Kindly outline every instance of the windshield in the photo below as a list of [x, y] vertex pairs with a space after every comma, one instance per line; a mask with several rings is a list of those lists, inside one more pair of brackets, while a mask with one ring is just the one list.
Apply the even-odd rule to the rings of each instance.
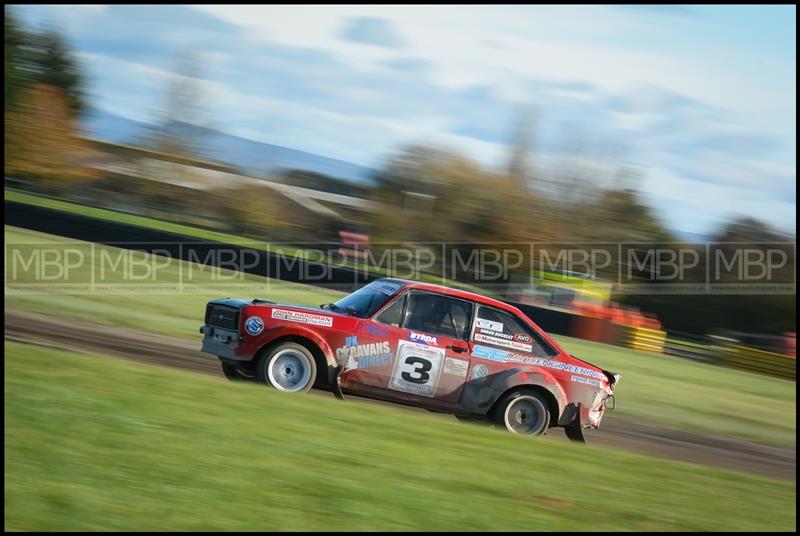
[[375, 312], [402, 287], [405, 284], [401, 281], [382, 279], [373, 282], [341, 299], [331, 306], [331, 310], [347, 312], [361, 318], [365, 318], [370, 316]]

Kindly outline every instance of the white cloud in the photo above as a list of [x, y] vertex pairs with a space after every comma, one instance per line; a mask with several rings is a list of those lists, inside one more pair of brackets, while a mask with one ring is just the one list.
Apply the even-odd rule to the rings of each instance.
[[[610, 38], [627, 30], [663, 32], [649, 20], [603, 6], [561, 7], [518, 6], [354, 6], [315, 6], [313, 13], [290, 6], [196, 6], [230, 23], [259, 30], [263, 38], [297, 46], [324, 49], [354, 65], [389, 57], [394, 53], [386, 49], [354, 45], [337, 39], [338, 30], [350, 17], [376, 17], [389, 20], [408, 43], [408, 53], [437, 63], [436, 81], [446, 87], [459, 87], [479, 83], [495, 83], [508, 75], [557, 80], [585, 80], [607, 91], [620, 92], [645, 81], [696, 98], [753, 114], [764, 112], [761, 103], [779, 101], [789, 105], [794, 90], [767, 85], [742, 75], [741, 65], [730, 61], [730, 50], [715, 54], [678, 55], [665, 51], [643, 50], [610, 44]], [[779, 72], [785, 67], [765, 57], [762, 68], [770, 72]], [[688, 29], [698, 36], [705, 30], [696, 24]]]
[[669, 170], [661, 168], [653, 168], [648, 171], [642, 190], [661, 216], [665, 218], [672, 228], [686, 232], [701, 233], [719, 226], [734, 216], [754, 216], [784, 231], [793, 231], [796, 227], [795, 199], [775, 200], [768, 189], [752, 184], [748, 186], [702, 183], [679, 176]]
[[[560, 135], [626, 144], [632, 158], [651, 171], [644, 188], [655, 206], [663, 207], [671, 224], [698, 227], [734, 212], [761, 214], [770, 221], [794, 225], [796, 162], [796, 66], [733, 46], [724, 47], [701, 37], [711, 23], [698, 17], [660, 25], [653, 17], [602, 6], [567, 7], [515, 6], [238, 6], [196, 6], [233, 26], [228, 47], [200, 50], [206, 57], [204, 73], [219, 79], [201, 82], [221, 127], [244, 136], [373, 166], [402, 143], [423, 142], [449, 146], [485, 164], [503, 165], [508, 154], [502, 142], [516, 103], [532, 101], [537, 105], [537, 143]], [[100, 54], [85, 54], [81, 57], [92, 65], [102, 108], [141, 121], [141, 108], [156, 103], [171, 75], [166, 69]], [[403, 44], [401, 50], [341, 40], [342, 28], [356, 16], [386, 20]], [[159, 28], [162, 43], [209, 42], [215, 23], [201, 29], [179, 22]], [[93, 20], [76, 9], [66, 20], [78, 32]], [[640, 47], [624, 39], [629, 35], [638, 36]]]

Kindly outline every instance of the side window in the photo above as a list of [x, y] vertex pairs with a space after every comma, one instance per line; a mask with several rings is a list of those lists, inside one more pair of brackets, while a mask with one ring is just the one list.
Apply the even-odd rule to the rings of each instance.
[[509, 350], [532, 354], [538, 357], [546, 357], [555, 355], [555, 351], [537, 334], [513, 315], [504, 311], [484, 306], [480, 306], [477, 314], [472, 337], [475, 343], [505, 348]]
[[397, 327], [401, 325], [403, 309], [408, 295], [404, 295], [394, 300], [394, 301], [378, 315], [375, 317], [375, 321]]
[[441, 335], [458, 339], [467, 340], [469, 324], [472, 311], [472, 304], [466, 301], [439, 295], [420, 292], [412, 292], [409, 296], [409, 300], [404, 327], [413, 330], [436, 335]]

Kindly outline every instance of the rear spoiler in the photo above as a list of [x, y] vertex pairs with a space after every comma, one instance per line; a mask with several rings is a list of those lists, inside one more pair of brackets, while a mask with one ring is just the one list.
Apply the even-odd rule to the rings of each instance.
[[621, 374], [612, 371], [602, 370], [608, 379], [609, 383], [612, 388], [616, 387], [617, 382], [618, 383], [622, 376]]
[[589, 365], [600, 369], [607, 378], [610, 386], [613, 388], [618, 383], [622, 376], [621, 374], [611, 371], [606, 370], [577, 356], [570, 354], [568, 354], [572, 357], [578, 359], [583, 362]]

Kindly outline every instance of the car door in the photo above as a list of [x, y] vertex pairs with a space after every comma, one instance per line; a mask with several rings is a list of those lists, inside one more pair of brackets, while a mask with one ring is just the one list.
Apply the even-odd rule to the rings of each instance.
[[387, 384], [388, 396], [418, 403], [422, 405], [449, 408], [456, 407], [469, 367], [468, 335], [474, 306], [472, 302], [432, 292], [412, 290], [408, 294], [390, 378]]
[[471, 331], [470, 346], [471, 363], [468, 381], [483, 382], [483, 378], [496, 374], [507, 368], [509, 363], [535, 364], [537, 358], [547, 358], [554, 355], [554, 350], [524, 322], [509, 312], [485, 305], [478, 305]]
[[345, 340], [345, 345], [337, 350], [337, 361], [345, 368], [340, 376], [341, 386], [351, 391], [371, 393], [386, 391], [394, 365], [398, 342], [405, 337], [405, 331], [402, 327], [408, 292], [400, 294], [387, 303], [372, 318], [360, 319], [353, 334]]
[[468, 340], [474, 305], [469, 301], [426, 291], [411, 290], [397, 296], [370, 319], [360, 321], [355, 334], [349, 341], [349, 346], [337, 351], [342, 353], [337, 357], [344, 366], [340, 379], [343, 388], [352, 391], [434, 407], [451, 408], [456, 406], [469, 368], [469, 353]]

